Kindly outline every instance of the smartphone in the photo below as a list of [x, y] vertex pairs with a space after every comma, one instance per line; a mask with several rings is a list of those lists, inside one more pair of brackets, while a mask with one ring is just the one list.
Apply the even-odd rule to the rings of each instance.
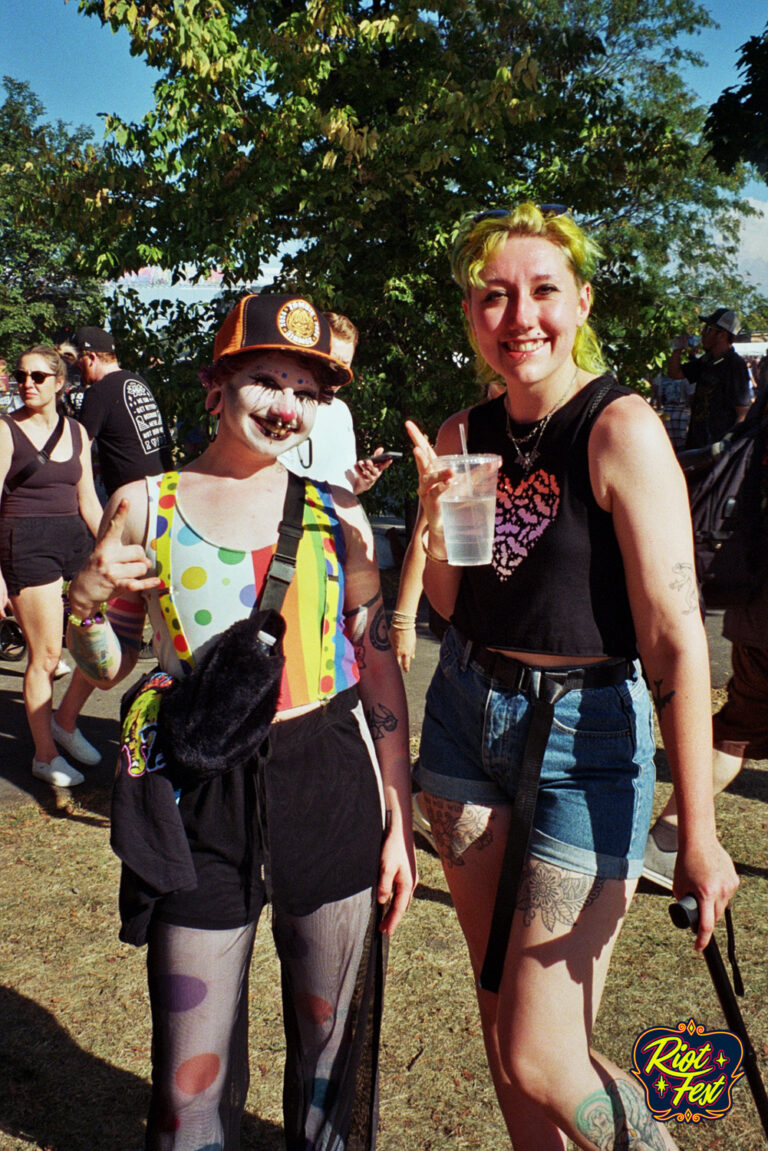
[[370, 458], [374, 464], [384, 463], [393, 460], [398, 460], [403, 458], [403, 452], [388, 450]]

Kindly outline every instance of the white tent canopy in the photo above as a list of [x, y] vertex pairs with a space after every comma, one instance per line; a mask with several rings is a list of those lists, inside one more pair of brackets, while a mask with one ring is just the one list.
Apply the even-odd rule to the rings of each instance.
[[768, 351], [768, 340], [762, 340], [751, 342], [735, 342], [733, 346], [735, 351], [742, 357], [751, 356], [763, 357]]

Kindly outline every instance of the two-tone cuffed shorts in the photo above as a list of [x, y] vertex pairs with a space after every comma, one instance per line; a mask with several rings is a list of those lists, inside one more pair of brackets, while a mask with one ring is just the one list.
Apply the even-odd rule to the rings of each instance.
[[[653, 724], [650, 697], [637, 662], [628, 677], [618, 684], [568, 691], [557, 703], [542, 766], [530, 845], [530, 854], [560, 867], [606, 878], [633, 879], [640, 875], [651, 814], [655, 777]], [[491, 805], [512, 803], [542, 673], [534, 671], [525, 690], [513, 691], [471, 659], [453, 627], [442, 641], [439, 663], [428, 692], [416, 781], [425, 792], [465, 804]]]

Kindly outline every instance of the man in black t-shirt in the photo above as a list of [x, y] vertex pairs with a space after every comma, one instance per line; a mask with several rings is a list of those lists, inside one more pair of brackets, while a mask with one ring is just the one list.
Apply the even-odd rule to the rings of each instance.
[[74, 343], [78, 353], [77, 364], [86, 390], [78, 417], [92, 440], [97, 444], [101, 476], [108, 497], [124, 483], [169, 470], [172, 465], [169, 436], [159, 409], [149, 385], [136, 373], [121, 369], [116, 357], [114, 341], [109, 333], [98, 327], [84, 327], [75, 332]]
[[682, 365], [681, 360], [682, 351], [689, 343], [687, 335], [676, 339], [666, 374], [673, 379], [685, 378], [697, 385], [691, 400], [691, 416], [685, 449], [702, 447], [718, 441], [737, 423], [744, 420], [752, 399], [749, 374], [746, 362], [735, 351], [732, 344], [742, 325], [732, 309], [719, 308], [709, 316], [701, 317], [703, 324], [701, 344], [705, 354]]
[[[161, 414], [149, 385], [137, 374], [121, 369], [117, 360], [112, 335], [99, 327], [84, 327], [77, 330], [73, 339], [83, 388], [83, 397], [77, 417], [84, 427], [92, 443], [96, 442], [102, 482], [108, 496], [125, 483], [170, 470], [172, 466], [171, 443]], [[81, 671], [76, 668], [69, 689], [56, 714], [54, 736], [57, 743], [77, 759], [82, 759], [83, 738], [76, 729], [76, 721], [93, 689]]]

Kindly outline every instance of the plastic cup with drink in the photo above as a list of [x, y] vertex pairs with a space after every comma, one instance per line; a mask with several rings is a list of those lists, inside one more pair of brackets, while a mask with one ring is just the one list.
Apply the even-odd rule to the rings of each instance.
[[436, 457], [435, 465], [437, 470], [450, 469], [452, 473], [447, 490], [439, 497], [448, 563], [455, 566], [477, 566], [491, 563], [494, 533], [497, 474], [502, 458], [497, 454], [462, 454]]

